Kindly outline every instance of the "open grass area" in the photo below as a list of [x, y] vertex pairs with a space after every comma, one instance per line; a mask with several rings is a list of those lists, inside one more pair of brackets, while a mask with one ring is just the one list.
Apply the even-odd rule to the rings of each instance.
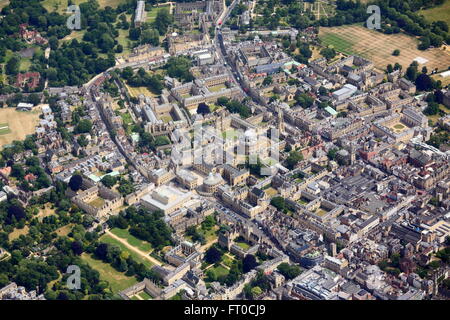
[[[39, 122], [39, 116], [41, 112], [41, 108], [36, 108], [36, 110], [29, 112], [17, 111], [12, 108], [0, 108], [0, 123], [5, 124], [4, 119], [8, 119], [8, 124], [7, 122], [9, 132], [6, 132], [5, 128], [0, 135], [0, 149], [6, 145], [10, 144], [13, 140], [24, 140], [29, 134], [34, 134], [36, 126]], [[1, 124], [0, 127], [4, 127]]]
[[11, 131], [9, 127], [8, 123], [0, 123], [0, 135], [2, 135], [6, 134], [11, 133]]
[[46, 205], [45, 203], [44, 209], [40, 208], [39, 207], [39, 212], [36, 217], [38, 218], [38, 220], [42, 222], [44, 218], [49, 216], [56, 215], [55, 209], [54, 208], [52, 209], [50, 204], [48, 202]]
[[223, 132], [222, 131], [222, 136], [224, 139], [231, 140], [237, 139], [239, 136], [239, 132], [237, 130], [233, 129], [230, 129]]
[[134, 277], [129, 277], [124, 274], [117, 271], [110, 265], [103, 262], [99, 260], [94, 259], [90, 254], [83, 253], [81, 257], [84, 261], [90, 265], [93, 269], [97, 270], [100, 274], [100, 279], [108, 282], [110, 286], [113, 293], [117, 293], [137, 283], [137, 279]]
[[248, 250], [250, 248], [250, 244], [246, 243], [248, 242], [242, 241], [235, 241], [236, 246], [237, 245], [244, 250]]
[[128, 112], [123, 112], [125, 113], [121, 113], [121, 117], [124, 124], [128, 125], [133, 123], [133, 120], [131, 116]]
[[[410, 36], [403, 34], [399, 34], [387, 35], [380, 32], [368, 29], [358, 24], [328, 28], [320, 28], [319, 36], [324, 46], [332, 46], [338, 51], [348, 54], [354, 54], [359, 55], [373, 61], [377, 68], [384, 70], [388, 64], [400, 63], [406, 69], [416, 57], [421, 57], [429, 60], [425, 64], [429, 70], [437, 68], [440, 70], [446, 70], [450, 64], [450, 52], [440, 48], [434, 48], [423, 51], [417, 49], [418, 40]], [[395, 49], [399, 49], [401, 53], [400, 56], [393, 56], [392, 53]]]
[[96, 208], [100, 208], [105, 204], [105, 200], [99, 197], [96, 198], [88, 204]]
[[164, 5], [166, 6], [161, 6], [157, 7], [157, 6], [151, 8], [151, 10], [147, 12], [147, 22], [151, 23], [154, 22], [159, 11], [163, 9], [169, 9], [169, 5]]
[[118, 246], [123, 252], [127, 252], [136, 262], [144, 264], [146, 267], [150, 268], [154, 265], [149, 260], [144, 258], [136, 252], [132, 250], [131, 250], [122, 243], [117, 240], [106, 234], [101, 237], [100, 237], [99, 241], [105, 243]]
[[446, 0], [442, 5], [434, 7], [434, 8], [423, 10], [421, 10], [417, 13], [424, 16], [426, 20], [430, 22], [439, 21], [445, 21], [449, 26], [450, 24], [450, 0]]
[[133, 87], [126, 85], [125, 85], [130, 95], [134, 97], [138, 97], [141, 94], [151, 97], [156, 97], [157, 95], [153, 93], [145, 87]]
[[21, 236], [22, 235], [27, 235], [29, 231], [29, 227], [27, 226], [23, 227], [25, 228], [19, 229], [17, 228], [13, 230], [14, 231], [10, 233], [8, 237], [9, 241], [11, 241], [15, 240]]
[[[44, 0], [43, 2], [42, 0], [42, 5], [50, 12], [56, 11], [57, 12], [61, 14], [65, 13], [67, 9], [68, 5], [68, 0]], [[113, 8], [117, 8], [118, 5], [126, 1], [127, 0], [96, 0], [99, 4], [100, 8], [104, 8], [107, 6], [109, 6]], [[82, 3], [87, 2], [87, 0], [72, 0], [72, 3], [78, 5]]]
[[320, 217], [324, 216], [328, 211], [320, 207], [321, 208], [318, 208], [315, 212], [316, 215]]
[[226, 266], [229, 267], [231, 267], [233, 263], [233, 262], [235, 259], [226, 253], [222, 257], [221, 263]]
[[168, 123], [171, 121], [173, 121], [173, 118], [169, 115], [163, 115], [165, 116], [161, 116], [160, 118], [163, 122]]
[[125, 229], [114, 228], [110, 230], [113, 234], [123, 239], [127, 240], [128, 243], [133, 246], [145, 252], [151, 252], [153, 249], [150, 243], [147, 242], [139, 239], [129, 233], [129, 231]]
[[151, 300], [153, 299], [149, 294], [144, 291], [138, 294], [138, 296], [142, 298], [144, 300]]
[[69, 224], [67, 225], [62, 227], [55, 230], [55, 233], [60, 237], [67, 236], [71, 231], [74, 225], [73, 224]]
[[210, 90], [208, 91], [214, 92], [218, 92], [224, 89], [226, 89], [226, 86], [223, 84], [219, 84], [221, 85], [212, 86], [208, 88]]
[[269, 197], [272, 197], [278, 194], [278, 191], [272, 187], [269, 188], [265, 190], [265, 191]]
[[117, 54], [117, 55], [122, 56], [124, 56], [130, 54], [132, 50], [134, 42], [128, 38], [129, 32], [129, 30], [127, 30], [119, 29], [119, 36], [116, 38], [119, 44], [123, 46], [123, 52]]
[[[216, 279], [219, 277], [223, 276], [227, 276], [229, 272], [224, 266], [220, 265], [219, 266], [215, 266], [208, 268], [208, 272], [212, 271], [214, 274]], [[208, 279], [206, 279], [206, 282], [208, 282]]]

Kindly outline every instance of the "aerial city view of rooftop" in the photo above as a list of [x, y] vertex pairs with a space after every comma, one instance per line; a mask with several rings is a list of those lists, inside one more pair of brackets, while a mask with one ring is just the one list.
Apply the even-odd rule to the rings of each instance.
[[327, 300], [450, 300], [450, 0], [171, 0], [0, 0], [0, 300], [153, 300], [181, 300], [191, 306], [184, 314], [208, 314], [209, 309], [195, 310], [194, 305], [218, 300], [254, 301], [257, 312], [270, 300]]

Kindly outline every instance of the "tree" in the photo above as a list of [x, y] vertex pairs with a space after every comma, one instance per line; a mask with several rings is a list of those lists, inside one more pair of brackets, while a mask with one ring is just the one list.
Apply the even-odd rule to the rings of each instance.
[[101, 180], [101, 181], [106, 187], [111, 188], [117, 183], [117, 179], [114, 177], [110, 175], [105, 175]]
[[108, 251], [108, 244], [104, 243], [100, 243], [95, 250], [95, 256], [102, 260], [106, 260], [107, 259]]
[[291, 280], [298, 276], [301, 272], [301, 271], [300, 267], [293, 265], [292, 266], [287, 263], [282, 263], [278, 266], [278, 270], [287, 280]]
[[261, 288], [257, 286], [255, 288], [254, 286], [251, 290], [252, 297], [256, 297], [260, 296], [263, 292]]
[[88, 133], [91, 131], [92, 127], [92, 123], [91, 121], [87, 119], [83, 119], [82, 121], [81, 119], [75, 129], [75, 133]]
[[276, 207], [279, 211], [283, 211], [284, 210], [286, 206], [285, 201], [286, 200], [282, 197], [277, 196], [277, 197], [272, 198], [271, 202], [269, 203], [273, 206]]
[[272, 84], [273, 81], [271, 76], [267, 76], [266, 79], [265, 77], [262, 83], [263, 86], [267, 86], [271, 84]]
[[159, 10], [155, 19], [154, 24], [155, 28], [158, 30], [160, 35], [164, 35], [168, 32], [168, 28], [172, 22], [172, 17], [170, 14], [168, 9], [162, 9], [160, 10]]
[[400, 54], [400, 50], [399, 49], [395, 49], [392, 54], [392, 55], [397, 56], [401, 55]]
[[147, 29], [141, 32], [141, 43], [144, 44], [150, 44], [154, 46], [158, 46], [159, 44], [159, 37], [160, 35], [157, 30], [153, 29]]
[[11, 58], [10, 58], [6, 65], [5, 70], [6, 74], [9, 75], [17, 75], [19, 72], [20, 63], [20, 59], [18, 57], [14, 56]]
[[72, 176], [69, 182], [69, 187], [75, 192], [76, 192], [80, 189], [82, 185], [83, 179], [81, 175], [76, 174]]
[[387, 73], [392, 73], [394, 70], [392, 64], [388, 64], [387, 67]]
[[211, 112], [209, 107], [205, 102], [204, 104], [203, 102], [199, 104], [197, 109], [197, 113], [199, 114], [206, 115], [204, 114], [209, 114]]
[[215, 247], [213, 246], [206, 251], [205, 256], [205, 261], [211, 264], [214, 264], [220, 261], [222, 257], [222, 252]]
[[81, 255], [83, 252], [83, 244], [79, 241], [74, 241], [73, 243], [72, 241], [71, 248], [75, 255]]
[[424, 73], [421, 73], [417, 78], [415, 82], [416, 85], [418, 90], [421, 91], [428, 91], [432, 89], [433, 87], [433, 82], [431, 78], [431, 77]]
[[336, 55], [336, 51], [332, 48], [325, 48], [320, 51], [320, 54], [328, 60], [329, 60], [333, 59]]
[[303, 160], [303, 158], [302, 154], [297, 151], [291, 151], [289, 154], [288, 158], [286, 160], [287, 168], [292, 170], [298, 163], [299, 162]]
[[254, 255], [249, 254], [245, 256], [245, 257], [243, 260], [243, 272], [246, 273], [252, 270], [258, 266], [258, 263]]
[[23, 208], [17, 205], [12, 205], [12, 206], [8, 208], [7, 213], [8, 214], [7, 219], [7, 223], [10, 224], [15, 220], [16, 221], [20, 221], [26, 218], [26, 214]]

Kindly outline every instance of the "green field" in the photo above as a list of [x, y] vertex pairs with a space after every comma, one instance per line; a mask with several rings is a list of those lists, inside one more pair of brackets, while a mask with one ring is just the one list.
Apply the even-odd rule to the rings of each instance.
[[152, 7], [150, 11], [147, 12], [147, 22], [151, 23], [154, 22], [155, 19], [159, 11], [165, 8], [169, 8], [168, 4], [167, 6], [153, 7]]
[[345, 38], [338, 36], [340, 35], [333, 34], [329, 33], [331, 34], [325, 34], [322, 38], [321, 36], [322, 43], [326, 46], [331, 46], [337, 51], [342, 52], [348, 54], [352, 54], [356, 53], [352, 50], [354, 43], [348, 39], [343, 39]]
[[119, 237], [123, 239], [126, 239], [129, 244], [137, 248], [142, 251], [147, 252], [151, 252], [153, 249], [150, 243], [147, 242], [139, 239], [130, 234], [128, 230], [116, 228], [114, 228], [110, 230], [110, 232]]
[[235, 241], [236, 246], [237, 245], [244, 250], [248, 250], [250, 247], [250, 246], [247, 242], [241, 241]]
[[117, 293], [137, 283], [137, 279], [134, 277], [129, 277], [124, 274], [117, 271], [110, 265], [103, 262], [99, 260], [94, 259], [91, 255], [84, 253], [81, 257], [83, 261], [89, 264], [93, 269], [97, 270], [100, 274], [100, 279], [103, 280], [108, 281], [109, 284], [113, 293]]
[[11, 133], [11, 131], [9, 127], [8, 123], [0, 123], [0, 135], [2, 135], [6, 134]]
[[444, 4], [435, 7], [430, 9], [422, 10], [419, 11], [419, 14], [424, 16], [426, 20], [430, 22], [439, 21], [445, 21], [449, 26], [450, 24], [450, 0], [446, 0]]
[[[66, 10], [68, 6], [68, 0], [43, 0], [42, 3], [43, 7], [47, 9], [49, 12], [56, 11], [61, 14], [66, 12]], [[126, 0], [96, 0], [99, 4], [100, 8], [104, 8], [107, 6], [111, 6], [109, 7], [115, 8], [120, 4]], [[87, 2], [87, 0], [72, 0], [72, 3], [78, 5], [81, 3]]]
[[212, 271], [215, 275], [216, 280], [219, 277], [223, 276], [227, 276], [229, 272], [224, 266], [220, 265], [216, 267], [212, 267], [207, 270], [207, 272]]
[[148, 294], [144, 291], [140, 293], [139, 292], [138, 296], [145, 300], [152, 300], [153, 298]]
[[133, 120], [131, 116], [128, 112], [124, 112], [126, 113], [121, 113], [122, 120], [124, 124], [128, 125], [133, 123]]
[[144, 264], [146, 267], [150, 268], [153, 266], [152, 262], [140, 255], [134, 251], [131, 250], [122, 243], [113, 238], [109, 235], [103, 235], [99, 240], [104, 243], [108, 243], [109, 244], [118, 246], [123, 252], [127, 252], [136, 262]]
[[88, 204], [96, 208], [100, 208], [105, 204], [105, 200], [99, 197], [96, 198]]

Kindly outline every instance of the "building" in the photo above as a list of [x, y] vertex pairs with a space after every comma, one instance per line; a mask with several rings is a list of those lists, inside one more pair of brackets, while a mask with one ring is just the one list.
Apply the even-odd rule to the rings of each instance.
[[345, 100], [349, 98], [357, 91], [357, 87], [354, 87], [356, 86], [350, 84], [346, 84], [340, 89], [332, 93], [333, 98], [334, 98], [339, 102]]
[[166, 215], [171, 213], [183, 207], [192, 197], [192, 192], [182, 192], [178, 190], [173, 187], [167, 186], [161, 186], [156, 189], [150, 194], [143, 196], [141, 200], [142, 205], [150, 210], [158, 210], [162, 211]]

